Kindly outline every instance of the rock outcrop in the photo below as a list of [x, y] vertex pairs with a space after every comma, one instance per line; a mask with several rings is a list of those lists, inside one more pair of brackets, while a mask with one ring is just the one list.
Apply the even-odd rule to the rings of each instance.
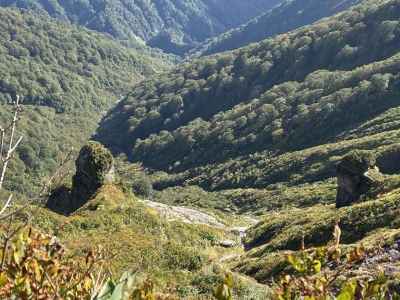
[[178, 220], [184, 223], [191, 224], [200, 224], [207, 225], [212, 227], [224, 229], [226, 226], [213, 216], [197, 210], [179, 206], [172, 206], [157, 202], [147, 200], [142, 201], [149, 207], [157, 211], [160, 215], [162, 217], [169, 221], [174, 221]]
[[72, 181], [72, 188], [70, 189], [63, 186], [55, 190], [50, 197], [47, 203], [47, 207], [59, 213], [68, 214], [78, 209], [85, 204], [88, 200], [92, 198], [99, 188], [106, 184], [114, 183], [115, 175], [113, 157], [109, 150], [99, 143], [97, 142], [91, 141], [81, 149], [78, 157], [75, 163], [76, 167], [76, 171]]
[[72, 196], [75, 202], [75, 206], [79, 207], [88, 201], [102, 185], [113, 182], [115, 175], [113, 157], [109, 150], [107, 149], [100, 143], [91, 141], [81, 149], [78, 157], [75, 163], [76, 165], [76, 173], [73, 178], [72, 191]]
[[376, 162], [374, 155], [367, 151], [354, 151], [343, 158], [337, 166], [337, 182], [338, 184], [336, 200], [336, 207], [338, 208], [351, 205], [360, 200], [361, 196], [365, 195], [368, 196], [378, 192], [383, 185], [383, 175], [375, 164]]

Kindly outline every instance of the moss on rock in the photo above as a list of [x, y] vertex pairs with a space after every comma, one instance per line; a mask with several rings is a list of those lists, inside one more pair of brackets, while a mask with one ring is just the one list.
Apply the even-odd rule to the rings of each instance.
[[376, 157], [372, 152], [368, 151], [355, 150], [351, 152], [343, 158], [340, 162], [337, 167], [338, 172], [344, 172], [357, 175], [362, 174], [375, 166], [376, 162]]
[[75, 208], [82, 206], [89, 198], [93, 196], [96, 191], [103, 185], [107, 183], [112, 183], [114, 180], [114, 172], [115, 174], [113, 158], [111, 152], [98, 142], [91, 141], [82, 148], [76, 161], [76, 173], [73, 178], [72, 193]]
[[59, 188], [54, 191], [47, 202], [47, 207], [59, 213], [68, 214], [78, 209], [88, 202], [103, 185], [113, 183], [115, 179], [114, 161], [111, 152], [98, 142], [90, 141], [87, 145], [83, 146], [79, 153], [76, 163], [76, 173], [73, 177], [72, 182], [72, 189], [70, 190], [64, 187]]

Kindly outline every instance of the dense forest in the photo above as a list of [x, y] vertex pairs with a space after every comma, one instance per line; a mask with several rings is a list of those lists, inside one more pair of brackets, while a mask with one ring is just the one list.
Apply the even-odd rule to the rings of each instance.
[[[400, 252], [400, 107], [400, 0], [349, 0], [233, 1], [217, 0], [173, 1], [169, 0], [110, 2], [26, 1], [0, 0], [0, 5], [21, 7], [0, 9], [0, 191], [0, 298], [19, 298], [115, 300], [240, 299], [318, 300], [395, 299], [399, 296]], [[182, 60], [150, 46], [181, 55], [189, 54]]]
[[[368, 65], [376, 61], [387, 59], [397, 54], [399, 45], [398, 16], [399, 9], [397, 1], [381, 5], [368, 1], [344, 13], [316, 24], [233, 52], [216, 55], [183, 65], [170, 72], [145, 81], [139, 85], [105, 117], [98, 131], [98, 138], [117, 152], [124, 152], [133, 160], [143, 162], [146, 166], [157, 169], [181, 171], [201, 165], [234, 159], [240, 155], [265, 150], [272, 152], [302, 149], [307, 146], [316, 145], [343, 130], [377, 113], [373, 111], [360, 113], [359, 119], [352, 117], [349, 124], [342, 122], [336, 126], [325, 128], [324, 123], [329, 124], [335, 117], [344, 120], [340, 114], [341, 102], [347, 109], [347, 102], [367, 101], [364, 95], [369, 93], [372, 102], [375, 93], [385, 92], [386, 86], [396, 85], [395, 76], [384, 69], [380, 72], [376, 66], [386, 66], [386, 62]], [[310, 139], [310, 129], [315, 126], [315, 136]], [[379, 102], [376, 106], [391, 105]]]
[[1, 104], [0, 117], [3, 122], [9, 118], [11, 107], [8, 103], [18, 94], [23, 98], [25, 113], [28, 117], [21, 120], [19, 129], [27, 140], [18, 151], [20, 160], [13, 167], [16, 177], [12, 181], [12, 188], [29, 191], [37, 180], [54, 168], [57, 156], [72, 146], [77, 147], [88, 138], [95, 128], [97, 121], [121, 96], [132, 84], [151, 74], [168, 67], [170, 63], [157, 54], [148, 53], [145, 49], [141, 51], [128, 49], [100, 35], [58, 22], [40, 14], [10, 9], [0, 8], [0, 98]]
[[120, 40], [125, 40], [128, 45], [138, 45], [146, 43], [153, 47], [160, 48], [166, 51], [181, 55], [200, 42], [237, 26], [262, 13], [280, 2], [280, 0], [249, 0], [245, 2], [238, 0], [203, 0], [187, 1], [183, 0], [175, 1], [168, 0], [146, 1], [132, 1], [128, 0], [120, 1], [45, 1], [39, 0], [29, 1], [0, 0], [0, 6], [14, 6], [22, 8], [45, 10], [50, 16], [75, 23], [97, 31], [107, 33]]
[[203, 55], [208, 55], [239, 48], [248, 44], [261, 41], [264, 39], [293, 30], [302, 26], [310, 24], [325, 17], [327, 17], [344, 10], [357, 3], [362, 2], [359, 0], [336, 0], [330, 1], [308, 0], [290, 0], [283, 1], [280, 5], [253, 19], [241, 26], [228, 31], [201, 44], [191, 51], [192, 55], [198, 56]]

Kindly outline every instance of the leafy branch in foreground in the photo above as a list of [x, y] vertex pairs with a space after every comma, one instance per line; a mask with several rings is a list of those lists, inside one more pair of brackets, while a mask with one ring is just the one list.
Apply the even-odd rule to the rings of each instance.
[[[139, 299], [172, 299], [167, 295], [159, 295], [154, 292], [154, 285], [148, 280], [142, 283], [137, 280], [135, 274], [125, 273], [119, 281], [114, 281], [108, 267], [104, 252], [99, 250], [85, 250], [86, 256], [69, 255], [55, 236], [46, 235], [32, 228], [29, 224], [39, 208], [38, 202], [31, 212], [30, 202], [24, 205], [13, 207], [11, 194], [0, 209], [0, 232], [2, 239], [0, 247], [0, 299], [70, 299], [107, 300]], [[9, 162], [14, 158], [14, 153], [22, 141], [22, 137], [15, 138], [19, 114], [22, 110], [19, 96], [17, 96], [14, 106], [14, 114], [10, 125], [4, 128], [0, 127], [0, 190], [2, 190]], [[46, 180], [36, 200], [40, 200], [47, 196], [52, 187], [59, 184], [69, 172], [68, 163], [73, 152], [63, 158], [54, 174]]]
[[232, 274], [228, 273], [225, 275], [224, 281], [215, 289], [213, 296], [218, 300], [233, 300], [232, 291], [234, 285], [233, 278]]
[[10, 250], [3, 255], [3, 265], [0, 272], [0, 298], [7, 299], [14, 297], [21, 299], [68, 299], [113, 300], [133, 299], [138, 300], [175, 299], [168, 296], [155, 293], [153, 283], [147, 280], [142, 283], [138, 282], [136, 275], [128, 272], [123, 274], [119, 280], [115, 281], [111, 279], [110, 273], [106, 267], [106, 261], [103, 251], [99, 250], [95, 251], [88, 250], [85, 257], [70, 256], [66, 255], [66, 251], [56, 238], [42, 233], [26, 226], [14, 237], [10, 245]]
[[91, 276], [96, 259], [90, 251], [86, 258], [86, 263], [82, 263], [82, 261], [73, 259], [66, 262], [61, 261], [64, 255], [64, 249], [55, 238], [50, 237], [37, 232], [27, 227], [19, 231], [19, 232], [10, 245], [10, 251], [3, 253], [3, 260], [4, 264], [0, 275], [0, 297], [8, 298], [15, 296], [27, 299], [34, 297], [41, 299], [47, 299], [52, 298], [61, 299], [75, 299], [80, 298], [84, 299], [86, 295], [90, 295], [90, 292], [93, 286]]
[[340, 245], [341, 230], [337, 222], [334, 229], [332, 244], [323, 247], [307, 249], [302, 249], [298, 252], [288, 254], [287, 259], [290, 269], [287, 273], [282, 275], [277, 284], [274, 290], [275, 299], [282, 300], [293, 300], [297, 299], [318, 300], [325, 300], [336, 299], [345, 300], [368, 299], [400, 299], [400, 295], [394, 288], [392, 278], [381, 271], [368, 273], [362, 276], [352, 273], [353, 269], [358, 267], [369, 255], [373, 255], [377, 253], [379, 249], [370, 250], [368, 251], [362, 246], [358, 246], [343, 254]]

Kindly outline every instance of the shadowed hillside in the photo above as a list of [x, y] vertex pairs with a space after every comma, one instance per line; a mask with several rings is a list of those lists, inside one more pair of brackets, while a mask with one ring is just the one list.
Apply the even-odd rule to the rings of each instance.
[[25, 139], [18, 151], [19, 158], [12, 167], [16, 171], [10, 187], [27, 192], [44, 176], [56, 166], [56, 158], [61, 153], [65, 153], [72, 146], [77, 147], [89, 137], [99, 119], [121, 96], [128, 87], [141, 80], [146, 76], [167, 68], [171, 64], [160, 57], [151, 55], [143, 51], [127, 49], [101, 35], [55, 21], [43, 15], [14, 9], [0, 8], [0, 121], [10, 120], [11, 108], [8, 104], [17, 93], [23, 98], [24, 110], [18, 129]]
[[[197, 167], [210, 168], [216, 172], [211, 163], [239, 164], [247, 158], [242, 155], [263, 155], [268, 159], [290, 152], [329, 142], [337, 141], [337, 135], [344, 131], [352, 130], [396, 105], [397, 53], [400, 45], [397, 16], [400, 10], [398, 1], [383, 1], [379, 6], [375, 1], [362, 4], [342, 14], [319, 23], [236, 51], [198, 60], [181, 66], [169, 73], [154, 77], [140, 84], [104, 118], [96, 137], [116, 152], [125, 152], [133, 161], [142, 161], [146, 167], [180, 172]], [[189, 172], [191, 178], [198, 172]], [[360, 111], [358, 107], [368, 108]], [[374, 101], [379, 98], [386, 101]]]
[[[395, 299], [400, 290], [400, 199], [400, 0], [366, 0], [347, 9], [353, 2], [336, 0], [321, 2], [299, 0], [286, 3], [270, 13], [271, 30], [284, 31], [341, 10], [345, 11], [313, 24], [231, 51], [186, 61], [172, 68], [169, 58], [143, 47], [133, 50], [103, 35], [55, 21], [41, 14], [11, 9], [0, 9], [0, 124], [0, 194], [5, 199], [0, 206], [0, 298], [52, 298], [108, 300], [243, 299], [317, 300]], [[151, 8], [167, 14], [174, 12], [174, 18], [168, 18], [174, 30], [183, 23], [173, 23], [181, 17], [199, 30], [210, 29], [193, 16], [179, 13], [195, 10], [197, 15], [204, 15], [197, 2], [155, 2]], [[70, 146], [78, 147], [72, 155], [57, 168], [57, 154], [66, 154]], [[145, 8], [148, 2], [135, 1], [124, 12]], [[186, 41], [185, 28], [179, 28], [178, 40], [191, 44], [194, 40]], [[232, 19], [238, 3], [234, 1], [226, 12]], [[42, 180], [48, 183], [42, 193], [34, 197]], [[6, 189], [2, 190], [5, 171], [8, 167]], [[217, 2], [204, 2], [208, 5], [218, 11]], [[288, 23], [274, 23], [274, 18], [287, 19]], [[102, 7], [91, 2], [78, 5]], [[94, 141], [86, 141], [91, 133]], [[283, 10], [293, 7], [287, 15]]]
[[305, 25], [308, 25], [316, 21], [344, 10], [357, 3], [361, 3], [361, 0], [332, 0], [328, 1], [312, 0], [289, 0], [284, 2], [275, 8], [251, 20], [238, 28], [233, 29], [218, 36], [210, 39], [190, 52], [196, 56], [214, 54], [216, 53], [239, 48], [279, 34], [287, 32]]
[[1, 0], [0, 6], [14, 6], [45, 11], [51, 16], [80, 25], [96, 31], [107, 33], [120, 40], [124, 40], [131, 45], [140, 45], [147, 43], [152, 46], [177, 54], [182, 54], [200, 42], [206, 39], [238, 26], [276, 5], [281, 0], [248, 0], [244, 2], [240, 0], [217, 0], [173, 1], [169, 0], [143, 1], [124, 0], [120, 1], [45, 1], [41, 0], [27, 1]]

